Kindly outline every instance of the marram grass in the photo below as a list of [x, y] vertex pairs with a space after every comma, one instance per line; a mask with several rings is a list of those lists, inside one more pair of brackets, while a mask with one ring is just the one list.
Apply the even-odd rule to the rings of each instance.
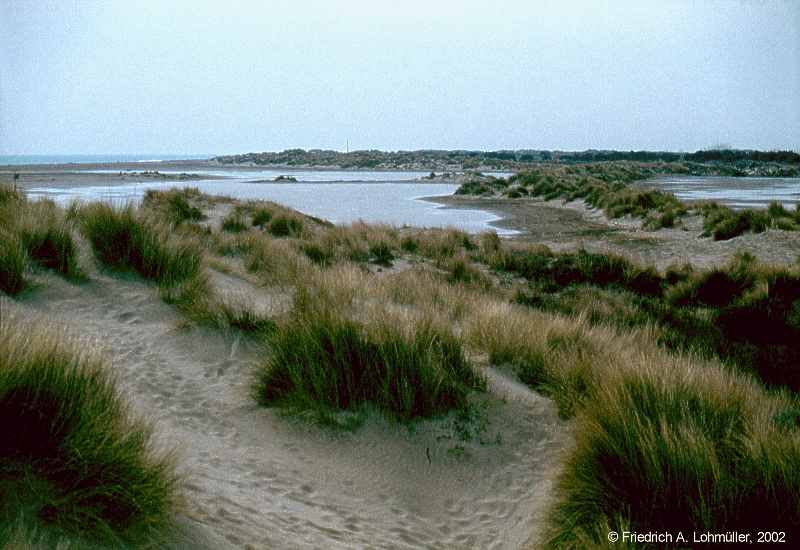
[[14, 490], [1, 493], [0, 535], [6, 534], [10, 523], [17, 521], [14, 503], [24, 502], [29, 513], [24, 520], [40, 527], [64, 530], [89, 538], [123, 540], [131, 537], [140, 540], [154, 535], [169, 524], [175, 501], [176, 478], [170, 460], [153, 452], [149, 425], [134, 418], [117, 390], [114, 380], [100, 357], [68, 340], [56, 329], [25, 321], [0, 304], [0, 433], [0, 484]]
[[441, 414], [453, 409], [466, 408], [470, 391], [485, 389], [485, 381], [467, 360], [460, 343], [453, 335], [431, 323], [423, 322], [409, 330], [387, 323], [368, 326], [325, 309], [314, 308], [308, 312], [300, 308], [291, 319], [279, 326], [271, 339], [271, 356], [258, 373], [254, 392], [257, 400], [265, 406], [283, 402], [304, 409], [354, 410], [367, 403], [392, 416], [404, 420]]
[[121, 269], [133, 269], [145, 278], [153, 280], [163, 287], [175, 286], [197, 276], [200, 271], [202, 259], [202, 250], [198, 244], [189, 237], [173, 234], [167, 227], [161, 226], [145, 217], [130, 205], [120, 208], [101, 203], [93, 203], [81, 208], [79, 215], [83, 233], [91, 244], [98, 259], [103, 263], [111, 267]]

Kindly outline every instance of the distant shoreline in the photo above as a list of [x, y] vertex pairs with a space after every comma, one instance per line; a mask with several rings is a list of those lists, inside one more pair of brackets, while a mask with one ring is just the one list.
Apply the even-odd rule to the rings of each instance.
[[455, 175], [471, 172], [494, 173], [513, 173], [515, 170], [500, 170], [488, 167], [483, 167], [475, 170], [430, 168], [404, 167], [392, 168], [378, 167], [374, 168], [364, 167], [344, 167], [336, 165], [299, 165], [269, 164], [259, 165], [251, 163], [241, 164], [222, 163], [212, 160], [202, 160], [187, 159], [183, 160], [151, 161], [134, 161], [75, 163], [0, 165], [0, 173], [9, 172], [61, 172], [101, 170], [140, 171], [179, 170], [251, 171], [255, 172], [267, 170], [288, 171], [324, 171], [347, 172], [417, 172], [423, 174], [428, 174], [432, 172], [439, 174], [448, 172]]

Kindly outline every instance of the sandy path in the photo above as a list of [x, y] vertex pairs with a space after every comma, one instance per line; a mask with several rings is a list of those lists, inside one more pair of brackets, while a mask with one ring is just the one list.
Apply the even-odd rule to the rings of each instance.
[[537, 532], [562, 450], [568, 445], [569, 432], [558, 419], [551, 403], [500, 373], [489, 372], [492, 394], [484, 406], [487, 428], [480, 437], [460, 444], [450, 418], [418, 423], [413, 430], [387, 422], [375, 414], [355, 433], [335, 433], [254, 405], [248, 396], [248, 383], [254, 366], [264, 355], [262, 348], [234, 334], [215, 330], [179, 328], [181, 317], [158, 299], [153, 286], [98, 275], [89, 283], [77, 287], [50, 276], [44, 286], [22, 302], [23, 308], [45, 313], [48, 317], [68, 324], [99, 343], [108, 353], [125, 389], [137, 410], [155, 421], [160, 442], [176, 449], [185, 480], [187, 514], [228, 541], [235, 548], [519, 548]]

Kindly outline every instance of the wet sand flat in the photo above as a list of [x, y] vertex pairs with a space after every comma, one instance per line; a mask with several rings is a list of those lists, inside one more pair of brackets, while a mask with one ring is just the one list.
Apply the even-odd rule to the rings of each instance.
[[641, 263], [663, 269], [672, 264], [689, 262], [698, 267], [708, 267], [724, 264], [738, 252], [749, 252], [762, 261], [777, 265], [791, 265], [800, 259], [800, 239], [796, 232], [772, 230], [757, 234], [750, 233], [725, 241], [718, 241], [702, 236], [702, 220], [698, 215], [684, 219], [682, 227], [652, 231], [644, 229], [640, 220], [628, 218], [610, 219], [601, 211], [590, 207], [580, 200], [568, 203], [558, 200], [484, 198], [453, 195], [445, 197], [431, 197], [424, 199], [441, 204], [448, 208], [487, 210], [502, 218], [491, 225], [520, 232], [510, 238], [524, 242], [545, 244], [556, 250], [564, 250], [582, 247], [590, 251], [622, 254]]

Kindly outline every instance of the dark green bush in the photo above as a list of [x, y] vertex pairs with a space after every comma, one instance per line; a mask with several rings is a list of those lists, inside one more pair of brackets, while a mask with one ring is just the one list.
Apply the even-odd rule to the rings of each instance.
[[78, 251], [71, 232], [64, 222], [53, 218], [41, 220], [36, 223], [26, 223], [20, 229], [21, 242], [28, 253], [29, 258], [45, 268], [53, 270], [69, 278], [76, 279], [82, 278], [83, 274], [78, 265]]
[[268, 227], [268, 231], [273, 235], [279, 237], [297, 237], [302, 233], [303, 227], [303, 222], [298, 218], [279, 214], [273, 218]]
[[170, 196], [168, 203], [168, 210], [170, 218], [177, 224], [187, 221], [198, 221], [203, 220], [204, 216], [201, 210], [191, 205], [185, 196], [178, 194], [174, 194]]
[[303, 243], [300, 248], [306, 256], [315, 263], [324, 267], [328, 266], [332, 261], [334, 256], [332, 251], [324, 248], [316, 243]]
[[768, 291], [721, 309], [716, 321], [724, 336], [719, 352], [721, 356], [733, 358], [740, 366], [753, 370], [766, 384], [787, 387], [796, 392], [800, 392], [800, 309], [800, 274], [781, 272], [769, 276]]
[[409, 253], [416, 253], [419, 249], [419, 244], [418, 240], [410, 236], [406, 236], [401, 239], [401, 249]]
[[722, 307], [730, 305], [747, 291], [754, 287], [759, 277], [759, 273], [754, 258], [748, 254], [737, 255], [726, 267], [712, 269], [701, 273], [683, 283], [671, 288], [669, 295], [669, 300], [673, 305], [684, 306], [699, 306]]
[[372, 261], [378, 265], [386, 267], [390, 267], [395, 259], [394, 253], [390, 244], [384, 241], [380, 241], [371, 245], [369, 249], [369, 253]]

